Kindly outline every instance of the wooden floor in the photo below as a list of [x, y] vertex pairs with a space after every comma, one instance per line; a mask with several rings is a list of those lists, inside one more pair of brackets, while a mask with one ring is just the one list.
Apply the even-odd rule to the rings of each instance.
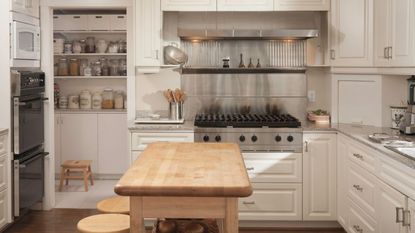
[[[33, 211], [5, 231], [7, 233], [77, 233], [76, 225], [79, 220], [83, 218], [97, 213], [97, 210], [73, 209], [55, 209], [50, 211]], [[304, 229], [300, 230], [280, 229], [271, 230], [245, 229], [241, 229], [240, 233], [344, 233], [344, 231], [338, 229], [326, 230], [315, 229], [311, 230]]]

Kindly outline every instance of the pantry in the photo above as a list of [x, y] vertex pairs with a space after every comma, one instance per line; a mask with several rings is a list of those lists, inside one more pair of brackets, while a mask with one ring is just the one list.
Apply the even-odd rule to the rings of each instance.
[[128, 77], [127, 60], [128, 56], [127, 29], [127, 13], [125, 9], [53, 9], [53, 60], [55, 123], [55, 173], [59, 172], [61, 164], [67, 160], [92, 160], [92, 172], [96, 178], [115, 178], [124, 173], [130, 163], [126, 144], [128, 140], [127, 130], [127, 81]]

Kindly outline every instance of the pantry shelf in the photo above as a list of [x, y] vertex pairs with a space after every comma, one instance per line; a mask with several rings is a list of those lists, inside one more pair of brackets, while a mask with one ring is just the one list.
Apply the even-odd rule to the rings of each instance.
[[69, 113], [78, 114], [97, 113], [102, 113], [100, 114], [109, 113], [121, 113], [119, 114], [127, 113], [127, 109], [55, 109], [55, 113]]
[[125, 34], [128, 32], [126, 31], [67, 31], [55, 30], [54, 33], [57, 34], [57, 33], [60, 34]]
[[128, 54], [126, 53], [75, 53], [67, 54], [61, 53], [63, 54], [54, 54], [54, 56], [60, 56], [64, 57], [75, 56], [125, 56]]
[[127, 79], [127, 76], [54, 76], [55, 79], [87, 79]]

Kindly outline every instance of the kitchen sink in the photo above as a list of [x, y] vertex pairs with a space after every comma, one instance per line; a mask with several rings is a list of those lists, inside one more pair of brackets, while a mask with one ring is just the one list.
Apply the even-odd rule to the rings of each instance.
[[415, 159], [415, 145], [413, 145], [407, 146], [409, 145], [404, 146], [388, 145], [386, 146], [384, 146], [388, 149], [403, 155], [410, 158]]

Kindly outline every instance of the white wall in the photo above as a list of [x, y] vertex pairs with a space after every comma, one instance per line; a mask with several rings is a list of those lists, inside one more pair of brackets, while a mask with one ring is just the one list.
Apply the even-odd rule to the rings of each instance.
[[407, 87], [407, 83], [406, 79], [410, 76], [383, 76], [382, 85], [382, 125], [386, 127], [391, 127], [391, 115], [390, 106], [397, 106], [406, 105], [408, 96]]
[[324, 68], [312, 68], [307, 70], [306, 74], [307, 76], [307, 87], [309, 91], [315, 91], [316, 95], [315, 96], [315, 102], [309, 102], [307, 108], [308, 111], [320, 109], [326, 110], [331, 112], [331, 76], [328, 69]]

